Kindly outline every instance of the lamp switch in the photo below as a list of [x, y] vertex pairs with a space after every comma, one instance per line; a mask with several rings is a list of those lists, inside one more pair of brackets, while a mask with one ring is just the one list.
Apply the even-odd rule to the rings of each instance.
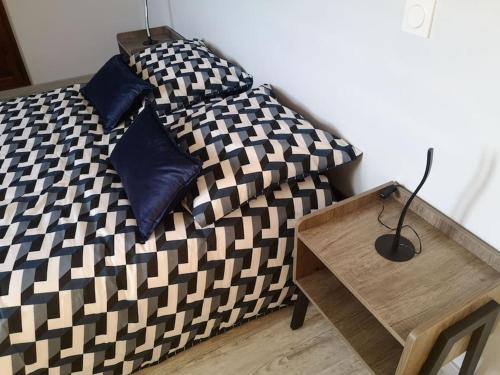
[[429, 38], [432, 24], [436, 0], [407, 0], [403, 19], [402, 30], [422, 37]]

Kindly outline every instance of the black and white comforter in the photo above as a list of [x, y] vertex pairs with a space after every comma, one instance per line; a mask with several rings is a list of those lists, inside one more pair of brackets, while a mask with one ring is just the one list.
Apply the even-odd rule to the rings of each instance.
[[190, 214], [181, 207], [166, 218], [146, 244], [137, 244], [135, 237], [136, 223], [118, 177], [107, 161], [113, 146], [126, 129], [125, 123], [109, 134], [103, 133], [96, 114], [80, 94], [77, 85], [47, 93], [0, 103], [0, 337], [0, 368], [2, 374], [89, 374], [94, 373], [125, 374], [166, 358], [173, 353], [245, 320], [289, 303], [293, 295], [291, 264], [295, 219], [331, 203], [332, 194], [326, 178], [319, 176], [288, 184], [257, 198], [210, 226], [199, 228]]

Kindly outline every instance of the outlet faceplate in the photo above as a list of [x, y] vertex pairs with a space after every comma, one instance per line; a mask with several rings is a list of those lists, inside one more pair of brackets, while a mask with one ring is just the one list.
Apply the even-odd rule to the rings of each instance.
[[407, 0], [404, 15], [402, 26], [402, 30], [422, 37], [429, 38], [433, 19], [436, 0]]

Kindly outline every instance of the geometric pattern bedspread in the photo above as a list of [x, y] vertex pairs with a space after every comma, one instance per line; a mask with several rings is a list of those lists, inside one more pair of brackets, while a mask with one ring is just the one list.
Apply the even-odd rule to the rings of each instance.
[[203, 339], [270, 310], [290, 303], [294, 290], [291, 280], [291, 263], [295, 219], [332, 203], [332, 194], [325, 176], [310, 177], [301, 182], [285, 184], [233, 212], [212, 226], [200, 228], [182, 207], [168, 215], [145, 244], [138, 244], [135, 239], [136, 223], [117, 174], [107, 162], [108, 155], [127, 127], [123, 124], [110, 134], [103, 134], [97, 115], [79, 93], [79, 85], [0, 104], [0, 325], [0, 368], [2, 374], [122, 374], [126, 374], [159, 361]]

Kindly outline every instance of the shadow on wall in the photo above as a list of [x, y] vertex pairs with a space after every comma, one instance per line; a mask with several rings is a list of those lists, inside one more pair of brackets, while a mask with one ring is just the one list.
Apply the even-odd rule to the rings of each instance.
[[[330, 123], [326, 123], [320, 120], [314, 115], [305, 107], [301, 104], [295, 101], [288, 95], [280, 87], [276, 85], [272, 82], [265, 82], [271, 85], [280, 102], [281, 103], [304, 116], [304, 118], [310, 122], [316, 127], [323, 130], [330, 132], [340, 137], [345, 138], [340, 132], [334, 125]], [[212, 44], [204, 40], [203, 40], [207, 47], [218, 56], [220, 56], [232, 63], [238, 65], [246, 70], [244, 66], [217, 48]], [[247, 73], [252, 74], [252, 71]]]
[[493, 176], [497, 163], [497, 156], [492, 149], [491, 151], [487, 149], [482, 152], [479, 164], [473, 177], [464, 190], [457, 201], [458, 202], [452, 212], [452, 216], [459, 222], [463, 223], [467, 220], [477, 200], [488, 186]]
[[275, 93], [278, 96], [280, 103], [290, 108], [304, 116], [304, 118], [310, 122], [316, 127], [326, 131], [331, 132], [337, 136], [344, 137], [334, 124], [324, 122], [319, 119], [303, 105], [295, 101], [283, 90], [278, 86], [275, 85], [271, 82], [269, 82], [272, 86]]

